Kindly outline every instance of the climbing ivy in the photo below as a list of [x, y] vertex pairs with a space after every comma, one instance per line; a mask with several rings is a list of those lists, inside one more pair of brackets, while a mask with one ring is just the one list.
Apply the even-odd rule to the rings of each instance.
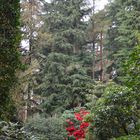
[[16, 81], [16, 71], [20, 64], [18, 48], [19, 48], [20, 38], [19, 25], [20, 25], [19, 21], [20, 13], [20, 3], [19, 5], [20, 0], [10, 0], [6, 1], [4, 0], [0, 0], [0, 107], [0, 119], [10, 119], [13, 113], [13, 108], [12, 101], [10, 93], [10, 89], [12, 88]]

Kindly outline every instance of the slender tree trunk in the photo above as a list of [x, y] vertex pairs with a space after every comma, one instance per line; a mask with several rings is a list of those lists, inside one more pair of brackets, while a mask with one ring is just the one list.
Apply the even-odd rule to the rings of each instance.
[[103, 32], [101, 30], [100, 37], [101, 37], [100, 42], [100, 72], [101, 70], [100, 75], [100, 81], [103, 81]]
[[[95, 79], [95, 37], [93, 37], [92, 48], [93, 54], [92, 67], [92, 79]], [[93, 6], [92, 13], [94, 16], [95, 10], [95, 0], [93, 0]], [[93, 31], [94, 29], [94, 18], [92, 22], [93, 26]], [[93, 36], [94, 36], [94, 35], [93, 34]]]
[[92, 78], [95, 79], [95, 41], [93, 40], [92, 48], [93, 52], [93, 56], [92, 65]]
[[[29, 59], [29, 65], [33, 64], [32, 63], [32, 59], [33, 49], [33, 27], [32, 23], [33, 19], [32, 14], [33, 16], [33, 0], [29, 0], [30, 8], [29, 6], [30, 10], [31, 14], [30, 12], [31, 18], [29, 22], [30, 22], [30, 28], [29, 43], [29, 57], [28, 55]], [[31, 77], [30, 77], [28, 85], [28, 89], [27, 93], [28, 97], [27, 102], [27, 119], [30, 115], [31, 107], [30, 98], [31, 100], [31, 92], [33, 89], [32, 88], [32, 84], [29, 82], [32, 80]]]

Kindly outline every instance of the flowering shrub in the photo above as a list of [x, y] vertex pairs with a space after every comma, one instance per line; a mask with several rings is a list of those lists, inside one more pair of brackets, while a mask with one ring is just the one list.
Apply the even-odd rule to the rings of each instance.
[[74, 137], [75, 139], [76, 140], [80, 140], [85, 138], [85, 136], [87, 129], [89, 125], [89, 123], [84, 121], [84, 117], [91, 112], [84, 110], [86, 109], [81, 109], [77, 112], [73, 112], [73, 117], [69, 118], [66, 119], [66, 130], [68, 134], [68, 138]]

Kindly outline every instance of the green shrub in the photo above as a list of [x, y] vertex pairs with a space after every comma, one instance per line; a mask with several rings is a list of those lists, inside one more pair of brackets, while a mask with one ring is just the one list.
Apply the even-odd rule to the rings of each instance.
[[109, 138], [123, 136], [121, 135], [126, 135], [131, 134], [129, 135], [134, 135], [139, 133], [139, 122], [138, 124], [139, 118], [139, 110], [138, 112], [139, 99], [138, 94], [134, 92], [130, 89], [129, 88], [118, 85], [110, 85], [106, 88], [105, 92], [101, 98], [97, 101], [96, 106], [94, 110], [95, 119], [95, 126], [94, 131], [96, 136], [100, 139], [105, 139], [105, 140]]
[[27, 134], [27, 133], [22, 126], [23, 125], [21, 125], [17, 123], [12, 123], [10, 122], [8, 123], [4, 121], [1, 121], [0, 124], [0, 140], [31, 140], [29, 134]]
[[129, 135], [127, 136], [123, 136], [118, 138], [114, 138], [111, 140], [140, 140], [140, 136], [134, 135]]
[[31, 132], [34, 136], [35, 138], [33, 139], [38, 140], [64, 140], [66, 135], [66, 132], [63, 126], [63, 120], [61, 118], [57, 117], [44, 118], [40, 116], [37, 116], [35, 117], [30, 120], [29, 121], [26, 125], [26, 129]]

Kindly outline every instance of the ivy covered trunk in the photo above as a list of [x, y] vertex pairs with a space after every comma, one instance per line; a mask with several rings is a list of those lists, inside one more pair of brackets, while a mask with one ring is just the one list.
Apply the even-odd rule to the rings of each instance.
[[19, 0], [10, 0], [4, 1], [6, 0], [0, 0], [0, 106], [1, 104], [0, 111], [0, 119], [10, 119], [14, 111], [13, 110], [13, 106], [11, 103], [12, 101], [10, 93], [10, 90], [13, 86], [16, 81], [16, 77], [15, 72], [16, 74], [16, 69], [18, 68], [20, 63], [19, 59], [19, 55], [18, 50], [20, 38], [19, 29], [19, 19], [20, 7]]

